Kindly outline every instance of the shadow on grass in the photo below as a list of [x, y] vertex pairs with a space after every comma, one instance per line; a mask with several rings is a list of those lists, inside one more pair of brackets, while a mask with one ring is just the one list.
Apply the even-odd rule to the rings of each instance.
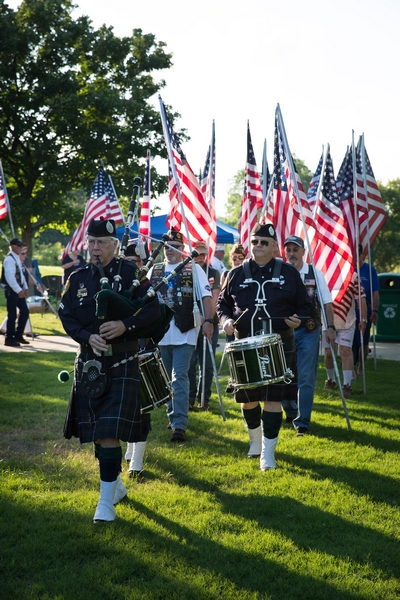
[[[319, 578], [297, 572], [283, 566], [274, 560], [274, 549], [265, 548], [263, 552], [234, 550], [205, 537], [207, 532], [197, 533], [134, 500], [127, 501], [119, 510], [129, 518], [118, 518], [114, 523], [93, 526], [82, 513], [44, 508], [39, 511], [31, 511], [24, 506], [2, 500], [2, 513], [9, 523], [20, 523], [21, 527], [13, 530], [14, 542], [3, 547], [4, 570], [2, 580], [2, 594], [8, 598], [42, 598], [59, 597], [67, 600], [109, 598], [184, 598], [190, 599], [266, 597], [266, 590], [276, 589], [273, 599], [303, 598], [314, 597], [341, 600], [358, 600], [360, 595], [344, 591]], [[254, 519], [254, 506], [261, 508], [258, 520], [260, 531], [275, 530], [292, 539], [308, 552], [307, 548], [291, 526], [278, 525], [277, 519], [281, 522], [282, 498], [264, 498], [260, 505], [260, 498], [249, 496], [244, 508], [243, 499], [229, 494], [217, 493], [216, 498], [228, 513], [234, 512], [247, 519]], [[332, 548], [321, 523], [319, 544], [313, 542], [312, 546], [332, 555]], [[304, 515], [312, 523], [321, 516], [319, 512], [311, 510]], [[291, 501], [288, 510], [295, 511], [298, 507]], [[343, 546], [341, 554], [337, 549], [339, 559], [343, 557]], [[348, 533], [358, 534], [357, 528]], [[35, 536], [36, 531], [41, 531], [43, 535]], [[386, 563], [385, 573], [390, 573]], [[196, 487], [194, 478], [191, 484]]]

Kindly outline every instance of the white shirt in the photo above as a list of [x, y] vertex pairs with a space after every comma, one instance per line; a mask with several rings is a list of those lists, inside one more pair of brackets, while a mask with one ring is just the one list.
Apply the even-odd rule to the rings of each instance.
[[[196, 345], [197, 341], [197, 332], [195, 327], [186, 332], [182, 333], [175, 323], [174, 317], [171, 321], [169, 329], [159, 343], [159, 345], [180, 345], [185, 344]], [[196, 298], [212, 297], [212, 294], [209, 282], [203, 269], [199, 265], [195, 264], [196, 270]], [[165, 261], [165, 274], [166, 276], [177, 267], [177, 264], [172, 264]], [[153, 268], [148, 272], [148, 278], [151, 279]]]
[[211, 266], [220, 272], [220, 274], [227, 270], [223, 262], [216, 257], [214, 255], [213, 259], [212, 257]]
[[[21, 262], [19, 255], [11, 251], [5, 258], [3, 264], [4, 271], [4, 275], [8, 285], [14, 292], [18, 294], [22, 291], [28, 289], [28, 288], [24, 274], [23, 274]], [[22, 287], [17, 283], [16, 274], [18, 268], [22, 284]]]

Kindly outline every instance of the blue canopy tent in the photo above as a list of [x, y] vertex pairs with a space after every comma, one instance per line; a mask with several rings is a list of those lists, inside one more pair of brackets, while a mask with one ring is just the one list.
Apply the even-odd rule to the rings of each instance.
[[[233, 244], [238, 242], [239, 236], [237, 229], [217, 219], [217, 244]], [[157, 240], [161, 240], [162, 235], [167, 232], [166, 220], [168, 216], [167, 214], [160, 215], [151, 217], [150, 222], [150, 226], [151, 236]], [[130, 229], [130, 238], [134, 238], [138, 236], [138, 230], [137, 225], [135, 222]], [[117, 235], [119, 239], [122, 239], [125, 229], [124, 225], [117, 229]]]

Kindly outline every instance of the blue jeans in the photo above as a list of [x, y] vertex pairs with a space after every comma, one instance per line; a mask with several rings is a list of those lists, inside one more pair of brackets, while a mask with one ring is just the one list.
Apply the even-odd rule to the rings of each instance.
[[[204, 399], [205, 403], [208, 403], [211, 395], [211, 389], [214, 372], [208, 344], [205, 340], [201, 330], [200, 331], [197, 344], [191, 358], [189, 373], [190, 388], [189, 397], [192, 405], [197, 397], [199, 404], [201, 400], [203, 382], [203, 347], [205, 342], [206, 344], [205, 378]], [[214, 329], [212, 341], [212, 347], [214, 358], [218, 342], [219, 330], [218, 326], [215, 326]], [[200, 370], [200, 378], [197, 386], [197, 364], [199, 364]]]
[[171, 380], [172, 387], [174, 391], [174, 396], [173, 401], [167, 401], [167, 413], [172, 430], [179, 429], [186, 431], [188, 422], [189, 406], [189, 378], [188, 374], [191, 357], [195, 346], [186, 344], [180, 345], [159, 345], [161, 357], [167, 372]]
[[317, 328], [312, 331], [308, 331], [304, 328], [295, 330], [295, 340], [297, 356], [298, 390], [298, 415], [293, 422], [294, 428], [303, 427], [309, 429], [313, 404], [315, 385], [318, 366], [319, 348], [321, 328]]

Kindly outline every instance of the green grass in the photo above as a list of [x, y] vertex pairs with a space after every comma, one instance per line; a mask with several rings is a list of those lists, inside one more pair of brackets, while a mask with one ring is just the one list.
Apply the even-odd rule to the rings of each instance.
[[[0, 492], [1, 525], [0, 530], [0, 594], [1, 598], [46, 599], [152, 599], [334, 600], [397, 599], [400, 595], [399, 535], [400, 409], [395, 374], [398, 363], [379, 360], [377, 372], [367, 360], [367, 397], [357, 393], [347, 403], [352, 431], [348, 431], [339, 395], [321, 390], [325, 373], [321, 363], [319, 370], [311, 435], [297, 439], [291, 426], [283, 425], [277, 448], [278, 470], [262, 473], [256, 460], [246, 459], [248, 442], [239, 406], [224, 395], [226, 421], [222, 421], [215, 394], [209, 413], [190, 413], [187, 444], [171, 445], [164, 408], [154, 411], [145, 462], [145, 475], [139, 482], [128, 479], [125, 466], [122, 477], [128, 488], [129, 498], [118, 505], [116, 522], [102, 526], [91, 525], [98, 496], [98, 469], [90, 446], [62, 439], [62, 430], [71, 385], [58, 383], [57, 374], [62, 369], [72, 370], [73, 354], [19, 354], [0, 354]], [[221, 380], [221, 390], [225, 389], [226, 378]]]

